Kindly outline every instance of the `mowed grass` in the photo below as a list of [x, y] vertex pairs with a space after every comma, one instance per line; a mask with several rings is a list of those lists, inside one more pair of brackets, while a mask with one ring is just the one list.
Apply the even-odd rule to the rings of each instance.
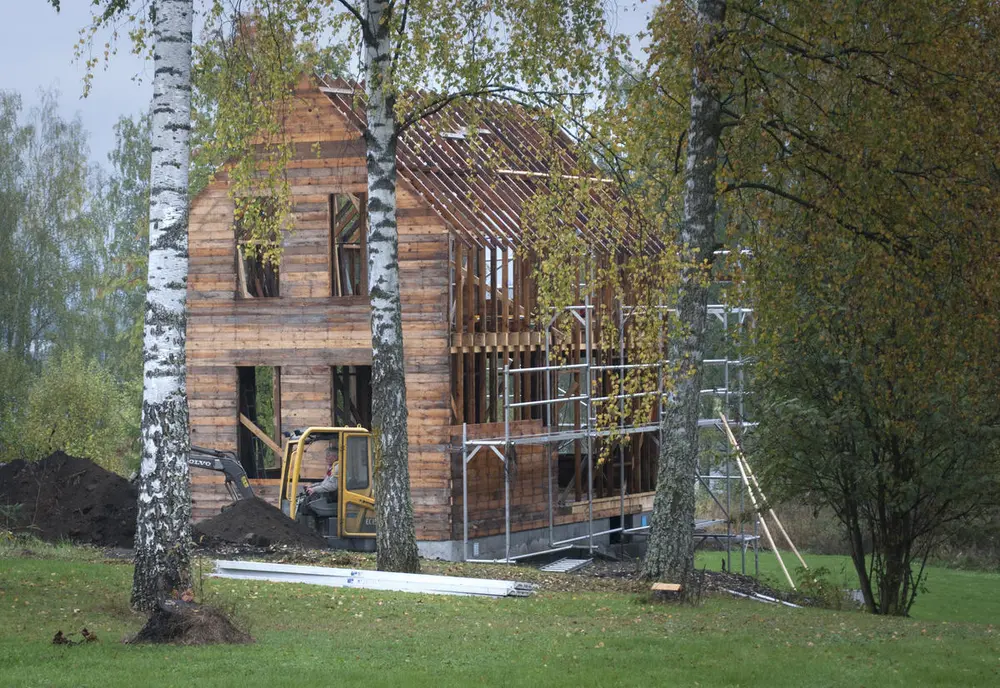
[[[932, 567], [927, 567], [925, 580], [911, 611], [912, 619], [931, 621], [962, 621], [986, 624], [1000, 624], [1000, 574]], [[845, 556], [802, 554], [811, 569], [825, 568], [829, 571], [828, 580], [846, 589], [857, 588], [858, 579], [850, 558]], [[761, 551], [759, 555], [759, 576], [775, 588], [788, 589], [788, 583], [774, 553]], [[696, 567], [719, 571], [726, 552], [699, 552], [696, 559]], [[792, 552], [782, 552], [783, 562], [796, 581], [801, 565]], [[732, 570], [740, 572], [740, 552], [732, 552]], [[753, 551], [747, 553], [746, 564], [748, 573], [753, 574]]]
[[[204, 600], [229, 610], [256, 637], [255, 645], [231, 647], [125, 646], [119, 640], [140, 628], [143, 619], [128, 612], [127, 599], [132, 567], [82, 556], [68, 560], [0, 557], [0, 686], [241, 686], [365, 685], [370, 686], [645, 686], [668, 685], [735, 686], [821, 686], [1000, 685], [1000, 635], [992, 626], [960, 620], [881, 619], [858, 613], [786, 608], [713, 597], [696, 607], [652, 603], [641, 595], [614, 592], [546, 592], [527, 599], [485, 599], [419, 595], [208, 579], [200, 592]], [[84, 626], [100, 635], [99, 643], [65, 647], [50, 644], [56, 630], [78, 633]], [[984, 604], [993, 604], [999, 592], [992, 577], [970, 574], [970, 593]]]

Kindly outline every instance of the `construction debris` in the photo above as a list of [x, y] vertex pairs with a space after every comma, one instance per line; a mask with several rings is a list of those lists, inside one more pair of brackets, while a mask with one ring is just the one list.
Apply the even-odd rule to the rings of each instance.
[[511, 581], [402, 573], [257, 562], [217, 560], [213, 577], [322, 585], [333, 587], [357, 588], [431, 594], [502, 597], [527, 597], [537, 589], [534, 584]]
[[583, 559], [563, 558], [551, 563], [540, 567], [540, 571], [548, 572], [567, 573], [579, 570], [587, 566], [593, 562], [592, 558]]
[[723, 590], [734, 596], [770, 604], [780, 604], [784, 606], [795, 608], [802, 608], [800, 605], [770, 596], [755, 592], [748, 594], [733, 590], [724, 588]]

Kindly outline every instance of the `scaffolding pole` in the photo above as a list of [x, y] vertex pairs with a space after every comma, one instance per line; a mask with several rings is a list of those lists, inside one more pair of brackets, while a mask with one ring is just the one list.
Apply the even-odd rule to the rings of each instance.
[[[623, 444], [619, 443], [619, 523], [617, 527], [594, 531], [594, 443], [597, 438], [654, 432], [658, 437], [657, 445], [662, 447], [662, 418], [666, 391], [664, 366], [669, 360], [626, 363], [624, 333], [630, 310], [618, 302], [619, 339], [617, 364], [593, 365], [593, 306], [588, 294], [582, 306], [570, 306], [552, 315], [544, 331], [544, 365], [516, 368], [505, 362], [503, 373], [504, 434], [502, 438], [469, 439], [467, 424], [463, 424], [462, 440], [463, 530], [463, 557], [464, 561], [512, 562], [529, 556], [564, 551], [574, 543], [586, 540], [589, 552], [596, 548], [594, 537], [613, 534], [640, 534], [648, 531], [648, 526], [625, 528], [625, 500], [628, 490], [625, 483], [625, 453]], [[536, 552], [511, 556], [511, 467], [508, 454], [512, 447], [522, 444], [546, 446], [548, 534], [547, 547]], [[502, 559], [478, 559], [469, 556], [468, 465], [485, 446], [504, 466], [504, 555]], [[587, 531], [585, 535], [555, 540], [555, 486], [550, 448], [568, 442], [581, 440], [586, 443], [587, 469]], [[746, 550], [750, 541], [754, 544], [755, 565], [757, 561], [756, 519], [753, 536], [747, 533], [741, 519], [739, 533], [733, 531], [731, 482], [738, 477], [731, 474], [731, 460], [726, 460], [725, 475], [694, 476], [725, 514], [726, 533], [697, 533], [701, 541], [711, 538], [725, 542], [727, 570], [732, 570], [731, 543], [741, 542], [741, 571], [746, 574]], [[567, 313], [582, 326], [585, 344], [585, 362], [552, 364], [551, 331], [561, 313]], [[734, 401], [739, 405], [737, 426], [746, 427], [743, 410], [743, 361], [730, 359], [728, 350], [722, 358], [703, 359], [703, 365], [722, 367], [723, 387], [702, 389], [700, 394], [720, 397], [727, 410]], [[616, 399], [610, 395], [594, 396], [593, 375], [608, 371], [618, 373], [618, 427], [598, 428], [594, 404]], [[513, 435], [511, 425], [514, 409], [538, 407], [544, 411], [546, 431], [538, 435]], [[624, 415], [626, 399], [655, 395], [658, 414], [656, 423], [626, 424]], [[514, 402], [511, 395], [513, 376], [534, 373], [544, 374], [544, 399]], [[625, 376], [628, 370], [657, 368], [657, 390], [625, 394]], [[586, 413], [586, 424], [583, 428], [564, 430], [554, 406], [567, 403], [579, 404]], [[585, 378], [582, 393], [559, 397], [558, 374], [577, 370]], [[735, 314], [741, 326], [752, 309], [710, 305], [708, 311], [719, 319], [729, 336], [730, 314]], [[715, 494], [711, 480], [725, 479], [725, 506]], [[737, 369], [738, 390], [732, 390], [731, 366]], [[698, 427], [715, 426], [717, 420], [699, 418]], [[740, 490], [741, 513], [744, 493]], [[553, 375], [557, 383], [553, 390]]]

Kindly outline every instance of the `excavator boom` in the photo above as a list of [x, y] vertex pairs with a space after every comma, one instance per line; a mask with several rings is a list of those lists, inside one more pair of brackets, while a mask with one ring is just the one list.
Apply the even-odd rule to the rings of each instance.
[[188, 458], [188, 465], [224, 473], [227, 490], [234, 501], [253, 498], [255, 496], [245, 471], [243, 467], [232, 452], [224, 452], [192, 445]]

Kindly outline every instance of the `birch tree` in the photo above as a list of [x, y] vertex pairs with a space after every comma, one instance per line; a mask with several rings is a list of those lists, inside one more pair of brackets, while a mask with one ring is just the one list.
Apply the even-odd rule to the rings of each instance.
[[[262, 0], [251, 4], [254, 11], [280, 18], [306, 39], [316, 39], [331, 28], [347, 28], [358, 44], [365, 89], [365, 139], [368, 183], [368, 289], [371, 305], [372, 361], [372, 392], [378, 569], [413, 572], [419, 569], [409, 477], [406, 396], [398, 259], [396, 144], [404, 129], [428, 114], [476, 97], [511, 98], [536, 104], [580, 92], [600, 64], [602, 54], [608, 47], [603, 26], [603, 6], [599, 0], [511, 0], [489, 3], [456, 3], [446, 0], [299, 0], [290, 4]], [[222, 3], [216, 3], [216, 17], [225, 18]]]
[[419, 571], [409, 479], [407, 417], [398, 257], [396, 139], [398, 134], [392, 86], [392, 43], [390, 35], [393, 6], [389, 0], [366, 0], [362, 24], [364, 73], [366, 81], [366, 127], [365, 135], [368, 183], [368, 288], [371, 310], [372, 354], [372, 409], [376, 448], [375, 493], [377, 497], [376, 521], [379, 570]]
[[[185, 384], [185, 336], [186, 316], [188, 188], [190, 145], [192, 36], [194, 8], [193, 0], [161, 0], [138, 4], [135, 14], [130, 14], [131, 0], [105, 0], [92, 3], [96, 8], [92, 26], [83, 32], [92, 41], [102, 28], [118, 29], [118, 23], [134, 23], [129, 32], [137, 52], [146, 49], [147, 29], [151, 29], [154, 95], [151, 110], [151, 139], [149, 253], [143, 339], [143, 394], [141, 424], [141, 455], [134, 573], [131, 602], [135, 610], [152, 612], [165, 597], [190, 587], [190, 490], [186, 460], [189, 446], [188, 411]], [[87, 59], [88, 74], [85, 79], [85, 95], [97, 60]], [[58, 11], [61, 0], [48, 0]]]
[[149, 255], [143, 349], [144, 353], [141, 459], [132, 607], [149, 612], [169, 593], [186, 589], [190, 582], [190, 490], [186, 458], [189, 445], [188, 412], [185, 382], [185, 335], [186, 317], [189, 138], [190, 133], [193, 0], [157, 0], [153, 19], [154, 85], [151, 131], [152, 143], [150, 209]]
[[720, 38], [726, 10], [726, 0], [698, 0], [695, 12], [696, 37], [693, 45], [690, 105], [690, 121], [687, 132], [687, 154], [684, 172], [683, 214], [676, 242], [683, 263], [676, 302], [676, 320], [670, 321], [668, 349], [673, 379], [661, 420], [661, 444], [648, 547], [643, 566], [645, 577], [684, 580], [693, 565], [693, 526], [695, 513], [694, 482], [697, 468], [699, 403], [711, 260], [716, 239], [716, 173], [721, 125], [721, 104], [713, 70], [712, 52]]

